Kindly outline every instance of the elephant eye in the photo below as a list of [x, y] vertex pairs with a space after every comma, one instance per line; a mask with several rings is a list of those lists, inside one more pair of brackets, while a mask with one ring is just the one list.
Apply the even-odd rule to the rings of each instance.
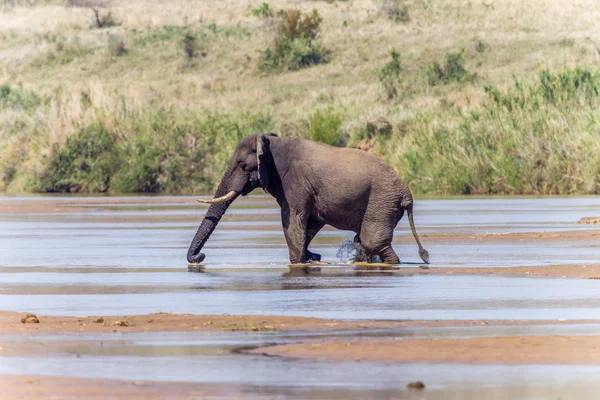
[[246, 170], [247, 166], [245, 162], [240, 162], [239, 165], [241, 169]]

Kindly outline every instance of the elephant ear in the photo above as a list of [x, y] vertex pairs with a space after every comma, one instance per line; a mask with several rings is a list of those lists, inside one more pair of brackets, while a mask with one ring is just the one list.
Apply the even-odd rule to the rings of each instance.
[[269, 133], [265, 134], [257, 135], [257, 141], [256, 150], [258, 166], [259, 177], [260, 183], [262, 188], [267, 192], [269, 191], [270, 183], [268, 168], [268, 161], [271, 157], [269, 145], [268, 136], [277, 137], [277, 135], [273, 133]]

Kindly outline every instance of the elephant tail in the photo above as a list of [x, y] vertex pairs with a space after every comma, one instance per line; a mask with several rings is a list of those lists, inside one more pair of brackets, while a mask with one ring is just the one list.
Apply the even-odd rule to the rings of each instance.
[[423, 248], [419, 239], [415, 226], [413, 216], [413, 203], [411, 202], [408, 204], [406, 204], [405, 208], [407, 212], [410, 226], [414, 237], [419, 248], [419, 254], [422, 260], [427, 264], [429, 264], [429, 254], [427, 250]]

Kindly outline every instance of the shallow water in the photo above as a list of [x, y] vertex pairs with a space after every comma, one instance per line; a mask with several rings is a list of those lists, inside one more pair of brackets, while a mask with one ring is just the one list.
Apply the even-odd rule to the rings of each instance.
[[[379, 332], [347, 332], [342, 335], [335, 332], [312, 334], [285, 333], [197, 332], [43, 335], [36, 339], [47, 343], [56, 340], [76, 340], [74, 345], [61, 348], [61, 354], [39, 357], [4, 357], [0, 367], [0, 374], [67, 376], [86, 378], [128, 379], [150, 381], [213, 383], [235, 385], [231, 390], [248, 396], [271, 393], [279, 397], [336, 398], [404, 398], [410, 394], [405, 388], [407, 382], [418, 380], [427, 382], [427, 398], [483, 398], [488, 399], [517, 398], [545, 398], [550, 395], [566, 398], [594, 398], [593, 394], [600, 386], [597, 382], [600, 366], [548, 366], [468, 365], [420, 363], [404, 364], [348, 361], [336, 362], [317, 360], [299, 360], [237, 353], [236, 349], [275, 344], [292, 343], [301, 338], [338, 337], [430, 337], [470, 337], [488, 333], [480, 327], [467, 327], [459, 329], [398, 329]], [[590, 325], [561, 326], [557, 325], [535, 326], [539, 334], [589, 334]], [[504, 334], [520, 334], [525, 327], [500, 327]], [[0, 336], [1, 341], [28, 341], [32, 338]]]
[[[0, 205], [39, 203], [50, 207], [52, 211], [0, 215], [0, 310], [30, 311], [48, 315], [128, 315], [158, 312], [206, 314], [268, 314], [350, 319], [600, 319], [599, 280], [587, 280], [485, 276], [399, 275], [357, 273], [347, 266], [339, 266], [333, 272], [315, 276], [299, 276], [289, 273], [286, 247], [275, 201], [257, 196], [235, 202], [205, 247], [207, 273], [188, 273], [184, 255], [206, 208], [189, 197], [77, 198], [70, 197], [0, 198]], [[54, 374], [69, 376], [231, 383], [251, 386], [255, 392], [287, 396], [406, 398], [403, 388], [408, 380], [422, 379], [428, 383], [427, 398], [540, 398], [577, 393], [580, 399], [600, 388], [596, 381], [600, 368], [579, 366], [483, 366], [428, 364], [395, 364], [288, 360], [230, 353], [234, 347], [294, 339], [281, 334], [207, 334], [192, 332], [178, 333], [115, 335], [120, 340], [126, 337], [127, 345], [110, 353], [81, 348], [73, 349], [80, 356], [22, 357], [0, 357], [0, 374]], [[600, 198], [478, 198], [417, 201], [415, 219], [419, 234], [538, 232], [596, 229], [593, 225], [576, 225], [580, 218], [600, 214]], [[430, 253], [433, 268], [456, 267], [498, 267], [559, 264], [586, 264], [600, 261], [600, 249], [598, 241], [499, 241], [476, 243], [433, 241], [421, 238]], [[438, 337], [519, 334], [595, 334], [593, 325], [568, 326], [459, 328], [396, 331], [393, 335]], [[354, 233], [326, 229], [319, 234], [311, 247], [327, 261], [336, 262], [336, 252], [342, 241], [353, 237]], [[421, 262], [405, 218], [396, 230], [394, 247], [405, 264]], [[75, 340], [112, 340], [88, 335], [60, 335]], [[317, 390], [332, 390], [327, 396]], [[42, 336], [39, 341], [53, 340]]]
[[[270, 197], [255, 196], [235, 202], [205, 247], [207, 274], [187, 273], [185, 258], [186, 250], [206, 207], [195, 203], [192, 197], [75, 198], [67, 197], [0, 198], [1, 205], [43, 205], [52, 211], [10, 214], [0, 213], [0, 294], [0, 309], [67, 315], [104, 315], [164, 312], [214, 314], [277, 314], [358, 319], [507, 319], [600, 318], [597, 282], [580, 280], [533, 279], [486, 276], [392, 276], [354, 273], [351, 267], [337, 267], [338, 275], [308, 276], [289, 276], [287, 253], [276, 204]], [[476, 198], [445, 200], [421, 200], [416, 203], [416, 224], [420, 233], [495, 233], [594, 229], [594, 225], [577, 225], [579, 218], [600, 213], [600, 197], [573, 198]], [[432, 269], [450, 266], [489, 267], [599, 262], [600, 257], [598, 241], [546, 242], [534, 240], [474, 243], [423, 240], [431, 255]], [[311, 249], [322, 254], [325, 261], [336, 262], [337, 249], [344, 239], [353, 237], [353, 233], [327, 229], [318, 234]], [[394, 246], [405, 263], [419, 263], [416, 246], [404, 218], [397, 229]]]
[[[113, 294], [101, 294], [101, 287], [96, 286], [97, 293], [92, 294], [16, 295], [0, 295], [2, 309], [60, 315], [131, 315], [158, 312], [186, 313], [219, 315], [225, 313], [239, 315], [264, 314], [346, 319], [570, 319], [600, 319], [599, 284], [597, 280], [528, 278], [477, 276], [443, 276], [317, 277], [287, 277], [275, 272], [250, 273], [194, 274], [180, 273], [157, 273], [156, 279], [150, 274], [83, 274], [75, 280], [67, 274], [33, 274], [31, 285], [50, 286], [40, 280], [46, 275], [58, 282], [52, 289], [58, 293], [66, 280], [81, 291], [82, 281], [97, 286], [99, 282], [85, 279], [106, 279], [107, 283], [120, 284], [125, 293]], [[140, 278], [156, 283], [166, 291], [157, 293], [133, 293]], [[20, 290], [27, 285], [17, 283]]]

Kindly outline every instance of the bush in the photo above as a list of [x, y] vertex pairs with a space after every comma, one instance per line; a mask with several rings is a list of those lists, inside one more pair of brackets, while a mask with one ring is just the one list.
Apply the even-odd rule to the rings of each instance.
[[112, 56], [119, 57], [127, 54], [128, 50], [124, 41], [124, 39], [115, 35], [110, 35], [109, 38], [109, 49]]
[[342, 141], [341, 129], [342, 119], [340, 115], [334, 112], [332, 108], [329, 108], [315, 112], [310, 119], [309, 128], [310, 136], [311, 140], [335, 146], [343, 144]]
[[318, 40], [319, 27], [322, 22], [322, 18], [316, 9], [311, 14], [303, 15], [301, 11], [297, 9], [289, 9], [279, 13], [276, 31], [277, 35], [274, 41], [273, 46], [264, 52], [262, 65], [263, 69], [273, 72], [284, 70], [295, 70], [317, 64], [326, 63], [329, 61], [329, 53]]
[[386, 15], [389, 19], [397, 23], [405, 23], [410, 21], [408, 6], [406, 5], [402, 5], [403, 0], [382, 0], [380, 5], [380, 9], [382, 13]]
[[476, 74], [472, 73], [469, 73], [463, 65], [464, 49], [456, 53], [446, 53], [446, 62], [444, 66], [440, 65], [437, 61], [433, 63], [428, 72], [428, 83], [433, 86], [441, 83], [446, 84], [453, 82], [463, 82], [472, 81], [476, 78]]
[[33, 61], [32, 66], [40, 68], [50, 65], [64, 65], [72, 63], [78, 59], [94, 53], [96, 49], [82, 44], [78, 36], [76, 36], [67, 40], [63, 39], [57, 40], [54, 49], [49, 50], [40, 58]]
[[600, 73], [590, 71], [579, 67], [574, 69], [570, 69], [557, 73], [546, 70], [541, 71], [538, 77], [538, 82], [533, 85], [526, 91], [521, 83], [515, 80], [515, 86], [513, 90], [505, 94], [501, 93], [496, 87], [486, 85], [485, 90], [495, 104], [499, 105], [511, 111], [517, 109], [532, 111], [551, 105], [558, 106], [562, 108], [571, 108], [577, 106], [586, 106], [597, 107], [600, 96]]
[[197, 56], [197, 45], [196, 38], [193, 34], [189, 33], [188, 33], [184, 36], [183, 40], [183, 44], [185, 53], [187, 57], [191, 59]]
[[12, 167], [8, 167], [4, 169], [4, 173], [2, 177], [2, 181], [5, 187], [9, 185], [13, 180], [15, 176], [17, 171], [16, 168]]
[[0, 86], [0, 109], [9, 108], [25, 110], [29, 110], [34, 108], [41, 104], [41, 99], [33, 92], [27, 91], [21, 88], [11, 88], [11, 86], [5, 84]]
[[392, 125], [386, 118], [380, 117], [375, 119], [371, 120], [366, 123], [361, 136], [362, 139], [372, 139], [378, 137], [390, 137], [392, 130]]
[[163, 158], [170, 157], [169, 153], [163, 152], [161, 148], [151, 138], [138, 136], [128, 145], [125, 151], [123, 167], [116, 172], [112, 180], [111, 189], [117, 192], [131, 192], [154, 193], [164, 190], [167, 182], [161, 182], [161, 175], [163, 175]]
[[68, 138], [64, 148], [54, 147], [47, 168], [37, 181], [36, 190], [44, 192], [104, 192], [108, 190], [112, 173], [118, 168], [118, 150], [115, 145], [113, 137], [101, 125], [93, 124], [81, 130]]
[[392, 59], [386, 63], [379, 73], [379, 79], [385, 91], [387, 99], [391, 100], [398, 96], [398, 87], [401, 82], [401, 74], [402, 70], [400, 53], [399, 53], [393, 49], [390, 53]]
[[477, 40], [474, 46], [476, 52], [481, 53], [485, 53], [483, 52], [489, 51], [490, 48], [488, 44], [481, 40]]
[[264, 2], [263, 2], [259, 8], [253, 9], [252, 10], [252, 15], [259, 17], [266, 18], [274, 17], [273, 16], [274, 14], [272, 9], [268, 3]]
[[465, 112], [461, 109], [446, 110], [443, 114], [423, 113], [406, 122], [408, 134], [396, 142], [388, 140], [387, 145], [397, 147], [388, 151], [396, 155], [393, 162], [417, 192], [430, 192], [496, 194], [549, 194], [600, 193], [600, 141], [598, 137], [599, 126], [596, 117], [600, 96], [600, 74], [582, 69], [569, 69], [558, 73], [542, 70], [537, 81], [527, 85], [515, 81], [515, 87], [504, 93], [493, 87], [485, 88], [490, 97], [483, 107]]
[[115, 20], [114, 20], [110, 11], [108, 11], [103, 15], [101, 10], [109, 8], [112, 2], [111, 0], [68, 0], [67, 6], [83, 8], [89, 8], [94, 14], [96, 27], [99, 28], [111, 27], [120, 24]]

